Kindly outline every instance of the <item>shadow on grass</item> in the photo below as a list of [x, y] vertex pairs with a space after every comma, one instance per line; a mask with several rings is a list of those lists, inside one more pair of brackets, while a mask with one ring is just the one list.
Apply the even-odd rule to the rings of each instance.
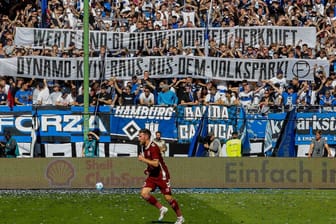
[[[222, 200], [215, 195], [213, 197], [209, 202], [207, 199], [203, 200], [198, 197], [193, 197], [193, 194], [182, 194], [174, 195], [178, 202], [183, 215], [185, 219], [185, 224], [241, 224], [236, 221], [234, 221], [230, 215], [230, 211], [225, 211], [216, 209], [213, 203], [227, 203], [224, 201], [217, 201]], [[141, 212], [134, 212], [134, 216], [139, 216], [135, 219], [141, 220], [141, 217], [149, 217], [158, 214], [157, 209], [151, 206], [146, 204], [142, 204], [147, 209], [142, 209]], [[168, 205], [169, 210], [165, 217], [165, 220], [161, 221], [147, 221], [143, 222], [149, 224], [152, 223], [175, 223], [176, 215], [171, 207]], [[166, 206], [166, 202], [162, 200], [162, 195], [158, 194], [153, 195]], [[227, 214], [224, 213], [227, 212]]]
[[[237, 222], [233, 221], [230, 215], [226, 214], [222, 211], [218, 210], [211, 206], [213, 202], [209, 201], [204, 202], [191, 194], [179, 194], [175, 196], [178, 198], [185, 220], [185, 223], [192, 224], [204, 224], [208, 223], [215, 224], [215, 223], [222, 224], [238, 224]], [[221, 200], [215, 196], [214, 196], [214, 200]], [[226, 203], [224, 200], [222, 203]]]
[[159, 221], [155, 220], [157, 221], [152, 221], [152, 223], [164, 223], [169, 224], [174, 223], [176, 222], [170, 221]]

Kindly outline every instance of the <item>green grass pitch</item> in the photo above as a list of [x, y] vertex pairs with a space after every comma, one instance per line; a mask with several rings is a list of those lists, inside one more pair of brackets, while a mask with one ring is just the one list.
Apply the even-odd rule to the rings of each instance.
[[[251, 190], [229, 190], [207, 191], [181, 191], [173, 193], [179, 203], [186, 220], [185, 224], [202, 224], [209, 223], [232, 224], [321, 224], [331, 224], [336, 223], [336, 211], [335, 207], [336, 197], [336, 190]], [[163, 222], [157, 222], [159, 211], [141, 199], [137, 191], [131, 192], [117, 192], [108, 190], [101, 192], [82, 190], [70, 191], [72, 192], [50, 191], [4, 191], [0, 193], [0, 219], [2, 224], [99, 224], [123, 224], [175, 223], [175, 212], [163, 200], [162, 194], [153, 193], [169, 210]]]

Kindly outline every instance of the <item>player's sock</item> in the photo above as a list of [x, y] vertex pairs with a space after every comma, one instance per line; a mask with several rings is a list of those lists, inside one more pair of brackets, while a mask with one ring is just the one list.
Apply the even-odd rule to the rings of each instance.
[[178, 217], [182, 216], [182, 213], [176, 200], [175, 199], [171, 199], [173, 200], [169, 201], [169, 203], [172, 208], [175, 212], [177, 216]]
[[144, 198], [146, 201], [159, 209], [162, 207], [161, 203], [157, 201], [157, 200], [154, 196], [150, 195], [148, 198]]

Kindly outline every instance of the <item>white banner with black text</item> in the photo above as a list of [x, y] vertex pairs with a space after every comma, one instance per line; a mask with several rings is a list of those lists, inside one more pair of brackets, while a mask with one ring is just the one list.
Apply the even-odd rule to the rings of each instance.
[[[232, 80], [244, 80], [252, 81], [267, 80], [275, 76], [278, 70], [281, 69], [288, 81], [297, 76], [300, 80], [314, 80], [314, 66], [323, 67], [328, 75], [329, 69], [329, 62], [325, 60], [294, 59], [292, 58], [267, 60], [255, 59], [213, 58], [208, 57], [174, 56], [168, 56], [164, 57], [148, 57], [126, 58], [106, 58], [103, 60], [97, 57], [90, 58], [89, 67], [89, 80], [107, 79], [111, 77], [115, 77], [121, 80], [129, 80], [133, 76], [142, 76], [145, 70], [150, 72], [152, 78], [186, 77], [190, 76], [201, 79]], [[83, 68], [83, 58], [66, 58], [35, 56], [26, 56], [13, 58], [0, 59], [0, 74], [8, 76], [16, 76], [30, 78], [37, 78], [59, 80], [83, 80], [84, 75]]]
[[[276, 44], [296, 46], [301, 40], [301, 44], [306, 44], [310, 47], [316, 48], [316, 27], [299, 27], [277, 26], [263, 26], [241, 27], [236, 26], [228, 28], [210, 28], [207, 30], [204, 28], [185, 28], [168, 30], [144, 32], [123, 32], [101, 31], [90, 31], [90, 47], [94, 50], [98, 50], [102, 46], [106, 46], [111, 51], [118, 51], [125, 48], [131, 51], [135, 51], [144, 48], [145, 40], [149, 48], [156, 46], [161, 47], [165, 39], [167, 46], [178, 46], [178, 41], [182, 41], [182, 47], [196, 48], [195, 44], [198, 42], [199, 46], [205, 46], [205, 39], [207, 31], [209, 38], [215, 40], [217, 44], [223, 43], [228, 45], [230, 41], [240, 40], [244, 47], [262, 45], [269, 46], [272, 44]], [[60, 48], [63, 46], [67, 48], [72, 41], [77, 49], [83, 49], [83, 30], [55, 29], [27, 28], [16, 27], [15, 44], [18, 46], [41, 47], [52, 47], [54, 44]]]

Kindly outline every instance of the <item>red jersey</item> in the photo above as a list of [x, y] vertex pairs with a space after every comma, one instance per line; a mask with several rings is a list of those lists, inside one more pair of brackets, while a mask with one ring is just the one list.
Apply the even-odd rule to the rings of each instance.
[[144, 157], [147, 159], [152, 160], [157, 159], [159, 162], [159, 166], [157, 167], [152, 166], [148, 165], [147, 168], [147, 169], [149, 173], [149, 177], [153, 177], [158, 178], [165, 180], [169, 180], [170, 179], [170, 175], [167, 167], [164, 161], [159, 148], [158, 145], [153, 142], [151, 142], [144, 150]]

